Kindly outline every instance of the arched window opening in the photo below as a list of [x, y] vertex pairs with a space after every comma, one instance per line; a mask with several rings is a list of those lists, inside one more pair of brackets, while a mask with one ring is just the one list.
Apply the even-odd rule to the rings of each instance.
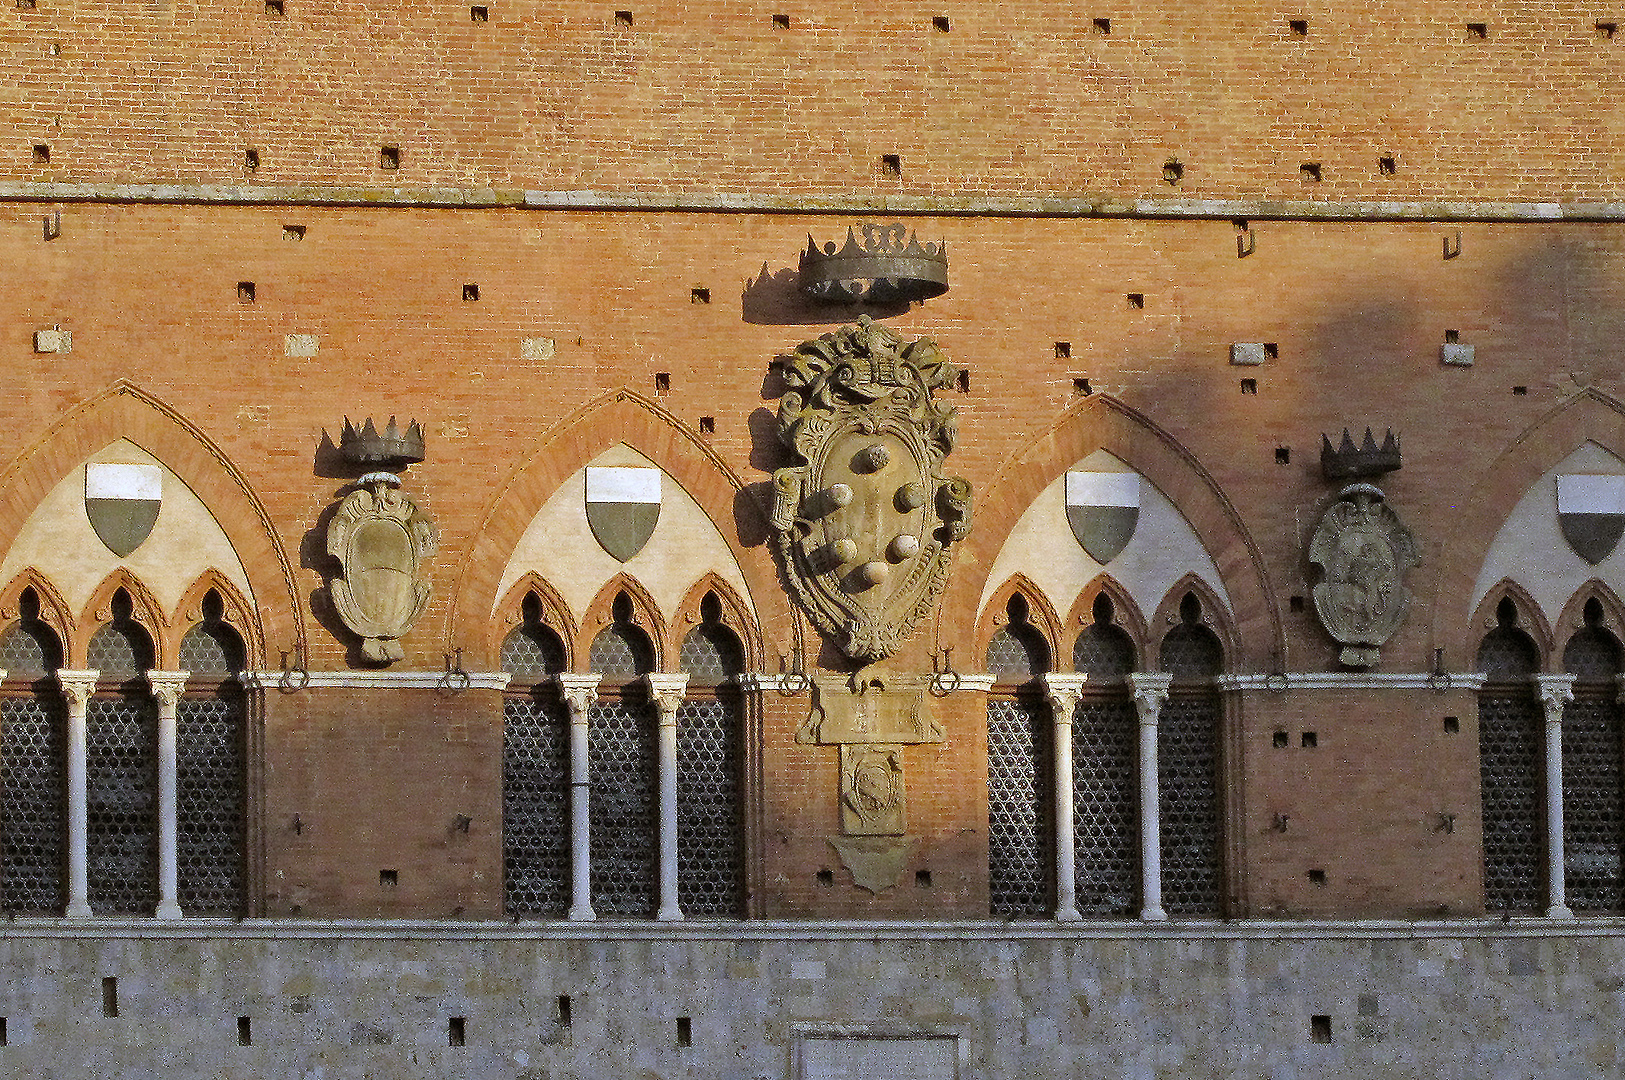
[[1504, 597], [1496, 608], [1497, 625], [1482, 639], [1477, 655], [1477, 668], [1487, 676], [1478, 700], [1483, 837], [1483, 866], [1486, 906], [1491, 912], [1534, 913], [1544, 909], [1544, 759], [1541, 712], [1532, 681], [1541, 668], [1539, 651], [1531, 637], [1518, 624], [1518, 609], [1510, 597]]
[[653, 915], [657, 906], [658, 764], [657, 727], [640, 677], [656, 670], [655, 652], [648, 634], [633, 623], [633, 602], [624, 591], [617, 594], [611, 606], [612, 622], [596, 637], [589, 651], [590, 668], [603, 676], [596, 701], [589, 710], [589, 751], [592, 794], [590, 809], [591, 893], [593, 908], [600, 917], [642, 918]]
[[1007, 623], [991, 637], [986, 654], [987, 668], [999, 682], [1022, 683], [1050, 670], [1050, 648], [1042, 632], [1031, 623], [1028, 601], [1020, 592], [1011, 595], [1006, 607]]
[[1095, 599], [1092, 609], [1093, 621], [1077, 638], [1074, 648], [1074, 666], [1077, 671], [1087, 674], [1091, 682], [1119, 681], [1135, 669], [1135, 645], [1129, 634], [1114, 623], [1115, 615], [1114, 606], [1109, 596], [1102, 591]]
[[156, 666], [151, 635], [133, 619], [133, 603], [126, 589], [118, 589], [111, 600], [112, 619], [91, 637], [87, 651], [88, 665], [101, 673], [98, 689], [88, 703], [86, 718], [87, 771], [89, 778], [87, 837], [90, 906], [99, 915], [149, 915], [157, 904], [157, 708], [140, 676]]
[[1194, 592], [1187, 592], [1180, 604], [1180, 622], [1164, 636], [1159, 655], [1162, 669], [1173, 676], [1169, 696], [1160, 713], [1158, 729], [1158, 779], [1160, 795], [1163, 906], [1170, 915], [1216, 915], [1222, 912], [1222, 897], [1220, 752], [1223, 706], [1215, 681], [1224, 668], [1224, 650], [1218, 635], [1202, 623], [1202, 606]]
[[246, 667], [246, 646], [238, 632], [224, 620], [224, 603], [218, 591], [210, 589], [201, 604], [203, 620], [183, 636], [179, 652], [182, 670], [189, 672], [185, 693], [178, 702], [176, 719], [178, 900], [184, 912], [195, 915], [234, 915], [246, 912], [247, 810], [247, 701], [235, 674]]
[[62, 644], [53, 630], [40, 619], [39, 596], [29, 587], [20, 597], [20, 619], [0, 636], [0, 664], [7, 674], [0, 690], [0, 909], [9, 915], [59, 915], [63, 909], [65, 720], [66, 713], [61, 696], [46, 677], [63, 665]]
[[500, 649], [503, 668], [512, 677], [504, 695], [503, 782], [504, 909], [513, 916], [555, 918], [564, 916], [569, 902], [570, 835], [569, 830], [569, 718], [553, 675], [566, 670], [564, 641], [541, 620], [541, 600], [532, 592], [523, 600], [521, 625], [510, 633]]
[[1054, 909], [1054, 824], [1053, 726], [1050, 707], [1035, 679], [1050, 668], [1050, 650], [1044, 635], [1031, 623], [1028, 601], [1017, 591], [1006, 602], [1007, 623], [992, 636], [986, 652], [987, 668], [997, 679], [987, 705], [990, 913], [998, 917], [1042, 917]]
[[743, 709], [737, 679], [745, 670], [745, 652], [738, 635], [722, 622], [722, 604], [715, 592], [707, 591], [700, 604], [700, 623], [685, 637], [680, 650], [680, 668], [690, 676], [685, 698], [677, 715], [678, 898], [682, 910], [688, 917], [738, 917], [743, 914], [745, 891], [743, 836]]
[[611, 610], [612, 621], [594, 640], [589, 651], [589, 670], [603, 674], [607, 679], [631, 679], [654, 671], [656, 666], [653, 645], [647, 633], [633, 623], [633, 607], [630, 597], [622, 591], [614, 599]]
[[1566, 900], [1577, 911], [1617, 912], [1625, 908], [1625, 883], [1621, 879], [1622, 841], [1625, 837], [1625, 788], [1622, 784], [1621, 708], [1618, 701], [1621, 649], [1619, 641], [1604, 627], [1601, 603], [1593, 597], [1584, 604], [1583, 627], [1570, 638], [1563, 655], [1565, 672], [1575, 675], [1574, 699], [1564, 706], [1562, 729], [1563, 818]]

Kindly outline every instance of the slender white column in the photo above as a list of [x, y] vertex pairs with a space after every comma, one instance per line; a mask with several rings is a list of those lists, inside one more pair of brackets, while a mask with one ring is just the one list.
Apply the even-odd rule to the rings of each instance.
[[1076, 885], [1072, 742], [1072, 720], [1087, 676], [1080, 673], [1046, 673], [1041, 677], [1051, 706], [1053, 730], [1055, 849], [1057, 892], [1055, 919], [1063, 922], [1078, 921], [1081, 917], [1076, 900]]
[[678, 868], [677, 757], [676, 744], [677, 714], [684, 697], [688, 678], [687, 674], [647, 674], [645, 679], [658, 712], [659, 734], [658, 768], [659, 790], [659, 903], [657, 918], [663, 921], [674, 921], [683, 919], [678, 897]]
[[569, 713], [570, 730], [571, 840], [571, 902], [568, 912], [568, 919], [585, 921], [597, 918], [591, 903], [588, 729], [588, 710], [597, 698], [597, 686], [601, 678], [599, 674], [576, 675], [561, 674], [556, 676]]
[[1565, 888], [1564, 817], [1562, 763], [1562, 716], [1565, 703], [1573, 700], [1574, 675], [1560, 675], [1537, 675], [1535, 679], [1545, 717], [1544, 742], [1546, 773], [1546, 809], [1548, 872], [1548, 900], [1547, 917], [1568, 919], [1574, 916], [1566, 904]]
[[1167, 917], [1162, 905], [1160, 854], [1160, 796], [1158, 742], [1160, 711], [1167, 699], [1172, 676], [1166, 673], [1132, 673], [1128, 676], [1139, 721], [1139, 767], [1140, 847], [1142, 875], [1142, 921], [1164, 921]]
[[158, 854], [159, 900], [155, 914], [159, 919], [180, 919], [183, 914], [178, 902], [177, 712], [179, 700], [190, 672], [148, 671], [145, 677], [159, 707], [158, 728]]
[[87, 918], [93, 915], [88, 898], [88, 801], [86, 715], [90, 697], [94, 692], [99, 672], [94, 670], [60, 670], [55, 674], [67, 701], [67, 783], [68, 893], [65, 915], [70, 918]]

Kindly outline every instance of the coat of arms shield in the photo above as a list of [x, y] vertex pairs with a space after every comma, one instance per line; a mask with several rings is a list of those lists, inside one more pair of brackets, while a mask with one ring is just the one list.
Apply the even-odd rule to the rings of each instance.
[[86, 465], [85, 507], [92, 529], [105, 546], [116, 556], [123, 558], [131, 554], [148, 538], [159, 516], [162, 496], [162, 470], [158, 465], [131, 463], [93, 463]]

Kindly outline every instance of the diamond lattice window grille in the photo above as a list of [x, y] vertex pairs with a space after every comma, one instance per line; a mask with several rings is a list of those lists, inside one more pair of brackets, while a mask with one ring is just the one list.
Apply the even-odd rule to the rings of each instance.
[[236, 915], [246, 911], [246, 699], [234, 686], [226, 685], [214, 694], [193, 694], [183, 697], [177, 707], [177, 861], [180, 906], [189, 915]]
[[680, 706], [677, 718], [677, 764], [679, 904], [686, 916], [731, 918], [743, 915], [745, 889], [742, 851], [743, 811], [741, 784], [741, 713], [737, 698], [730, 695], [717, 698], [687, 700]]
[[545, 918], [562, 917], [567, 910], [570, 890], [569, 781], [569, 746], [568, 715], [562, 702], [554, 695], [540, 693], [505, 697], [503, 757], [503, 823], [505, 908], [510, 914]]
[[157, 902], [156, 859], [156, 705], [148, 698], [120, 695], [98, 695], [88, 702], [86, 725], [88, 764], [88, 864], [91, 908], [98, 914], [115, 915], [151, 914]]
[[1542, 712], [1530, 689], [1480, 693], [1478, 706], [1483, 829], [1483, 867], [1487, 909], [1494, 912], [1533, 913], [1543, 910], [1544, 814]]
[[1085, 698], [1076, 709], [1073, 726], [1073, 772], [1077, 897], [1080, 912], [1099, 914], [1128, 914], [1135, 911], [1139, 890], [1137, 767], [1138, 721], [1133, 704], [1124, 697]]
[[589, 750], [592, 793], [590, 804], [591, 893], [594, 910], [603, 917], [643, 918], [655, 913], [658, 845], [656, 726], [646, 705], [604, 697], [589, 708]]
[[1039, 698], [990, 699], [987, 706], [990, 912], [997, 917], [1040, 916], [1052, 911], [1054, 891], [1053, 841], [1053, 780], [1052, 729], [1049, 706]]
[[63, 909], [65, 708], [57, 694], [33, 694], [0, 698], [0, 906], [8, 915], [59, 915]]
[[1170, 915], [1218, 915], [1221, 909], [1222, 881], [1220, 852], [1219, 741], [1222, 702], [1216, 693], [1174, 693], [1165, 701], [1158, 718], [1158, 770], [1163, 906]]

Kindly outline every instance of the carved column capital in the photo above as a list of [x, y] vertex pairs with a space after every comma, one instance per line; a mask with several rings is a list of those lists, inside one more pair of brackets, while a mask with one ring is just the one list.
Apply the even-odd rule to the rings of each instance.
[[71, 709], [83, 710], [87, 708], [90, 696], [94, 693], [100, 674], [98, 670], [75, 670], [62, 669], [54, 673]]
[[1160, 712], [1168, 697], [1173, 675], [1167, 673], [1134, 672], [1127, 676], [1137, 714], [1142, 725], [1156, 726]]
[[178, 703], [191, 673], [184, 671], [153, 671], [145, 672], [145, 678], [151, 692], [161, 707], [172, 710], [178, 707]]
[[663, 726], [676, 724], [676, 714], [685, 696], [689, 676], [684, 674], [650, 673], [643, 677], [660, 717], [659, 723]]
[[573, 720], [584, 716], [589, 707], [597, 700], [597, 689], [602, 677], [599, 673], [589, 674], [558, 674], [554, 676], [559, 686], [565, 703]]
[[1086, 674], [1073, 672], [1049, 672], [1040, 676], [1041, 682], [1044, 688], [1056, 720], [1060, 722], [1070, 723], [1087, 679]]
[[1536, 675], [1534, 679], [1547, 724], [1560, 724], [1565, 704], [1574, 699], [1573, 687], [1577, 676], [1570, 674], [1560, 675]]

